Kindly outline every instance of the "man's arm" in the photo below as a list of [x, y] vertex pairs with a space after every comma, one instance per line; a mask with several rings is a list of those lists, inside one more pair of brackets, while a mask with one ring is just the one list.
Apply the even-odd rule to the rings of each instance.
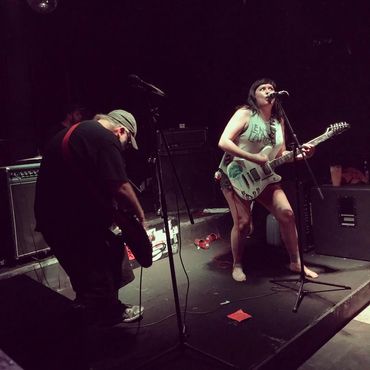
[[132, 186], [129, 182], [125, 182], [121, 184], [121, 185], [118, 189], [118, 196], [119, 200], [123, 199], [124, 204], [126, 205], [133, 210], [135, 214], [141, 223], [144, 225], [145, 221], [145, 215], [141, 205]]

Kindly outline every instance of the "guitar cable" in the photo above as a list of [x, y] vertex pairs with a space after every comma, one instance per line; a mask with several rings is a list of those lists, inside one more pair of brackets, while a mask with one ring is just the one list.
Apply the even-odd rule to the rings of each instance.
[[[219, 303], [215, 308], [207, 311], [195, 311], [197, 312], [188, 311], [188, 300], [190, 288], [190, 280], [185, 267], [182, 256], [181, 232], [180, 213], [178, 203], [178, 199], [176, 195], [177, 212], [176, 217], [177, 217], [178, 229], [179, 257], [187, 282], [187, 287], [185, 297], [185, 301], [184, 306], [182, 311], [183, 315], [183, 330], [185, 334], [186, 328], [186, 315], [207, 315], [215, 312], [219, 310], [225, 306], [228, 306], [240, 302], [253, 300], [262, 298], [281, 293], [281, 292], [290, 291], [288, 288], [278, 288], [272, 287], [270, 292], [264, 294], [247, 297], [238, 299], [234, 301], [227, 301]], [[161, 319], [147, 324], [141, 325], [141, 320], [139, 320], [138, 324], [135, 328], [133, 327], [124, 327], [127, 329], [136, 329], [136, 336], [138, 333], [140, 328], [147, 328], [153, 326], [158, 325], [167, 320], [171, 318], [176, 316], [176, 313], [173, 313], [166, 316]], [[139, 304], [141, 306], [142, 295], [141, 297], [142, 289], [142, 282], [143, 268], [141, 268], [140, 277]], [[254, 206], [254, 202], [252, 202], [250, 207], [250, 217], [252, 217], [252, 213]], [[236, 203], [234, 199], [235, 210], [236, 208], [236, 213], [238, 216], [238, 211], [236, 207]], [[240, 239], [240, 234], [238, 230], [238, 236]], [[233, 196], [234, 198], [235, 194], [234, 192]]]
[[[143, 272], [143, 267], [140, 267], [140, 271], [139, 288], [139, 308], [141, 311], [142, 303], [142, 290]], [[142, 315], [143, 314], [141, 314], [139, 319], [137, 323], [136, 329], [136, 333], [137, 335], [141, 327]]]

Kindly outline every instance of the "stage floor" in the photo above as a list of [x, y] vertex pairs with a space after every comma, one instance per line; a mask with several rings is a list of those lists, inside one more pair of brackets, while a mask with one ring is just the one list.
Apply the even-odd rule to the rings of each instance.
[[[315, 254], [315, 252], [305, 253], [306, 263], [318, 272], [320, 282], [350, 286], [350, 290], [342, 290], [331, 286], [308, 283], [304, 284], [305, 294], [297, 312], [293, 312], [297, 294], [298, 283], [288, 283], [290, 288], [271, 283], [271, 279], [299, 278], [298, 274], [293, 276], [286, 267], [288, 261], [284, 250], [280, 247], [267, 245], [257, 236], [249, 239], [245, 264], [248, 280], [244, 283], [237, 283], [231, 279], [230, 254], [215, 260], [215, 256], [222, 255], [229, 250], [229, 242], [222, 238], [211, 243], [209, 249], [198, 249], [193, 242], [197, 238], [203, 238], [211, 233], [223, 234], [227, 222], [224, 216], [198, 217], [194, 226], [184, 219], [181, 223], [181, 252], [174, 255], [177, 288], [182, 314], [180, 321], [176, 315], [173, 286], [168, 258], [155, 261], [150, 269], [134, 269], [136, 280], [120, 290], [120, 298], [127, 303], [139, 304], [140, 299], [145, 308], [144, 316], [140, 323], [124, 324], [111, 328], [89, 328], [86, 337], [86, 352], [90, 369], [98, 370], [129, 369], [225, 369], [233, 367], [243, 369], [295, 369], [305, 361], [364, 308], [369, 304], [370, 278], [370, 262]], [[22, 273], [69, 298], [74, 298], [68, 279], [54, 258], [49, 258], [38, 263], [0, 271], [0, 277], [4, 279]], [[228, 315], [240, 310], [252, 316], [241, 322], [230, 319]], [[179, 323], [184, 332], [185, 336], [180, 335]], [[142, 288], [140, 293], [140, 281], [142, 277]], [[151, 359], [159, 355], [155, 361]]]

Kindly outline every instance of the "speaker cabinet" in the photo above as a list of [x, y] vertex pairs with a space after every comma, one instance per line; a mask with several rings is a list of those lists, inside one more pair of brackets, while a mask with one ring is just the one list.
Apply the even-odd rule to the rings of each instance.
[[31, 256], [41, 252], [47, 252], [49, 248], [40, 233], [34, 231], [35, 227], [34, 208], [35, 189], [39, 163], [34, 164], [30, 164], [4, 167], [0, 168], [0, 195], [1, 199], [0, 220], [0, 239], [1, 243], [0, 250], [0, 259], [4, 262], [13, 260], [17, 260], [22, 257]]
[[[180, 183], [184, 192], [184, 195], [190, 209], [196, 209], [213, 207], [215, 202], [216, 191], [220, 191], [214, 180], [214, 173], [218, 164], [215, 163], [215, 156], [210, 149], [194, 150], [173, 151], [171, 157]], [[182, 198], [178, 184], [168, 155], [160, 155], [161, 168], [164, 190], [169, 211], [176, 211], [178, 203], [179, 209], [185, 209], [185, 204]]]
[[[69, 299], [24, 275], [19, 275], [14, 277], [0, 280], [0, 347], [24, 369], [52, 370], [78, 369], [82, 370], [89, 369], [84, 343], [86, 343], [86, 328], [84, 324], [84, 312], [73, 305]], [[0, 369], [17, 369], [12, 364], [8, 364]]]
[[[163, 132], [164, 137], [170, 151], [189, 150], [200, 150], [206, 146], [207, 144], [208, 129], [205, 127], [200, 128], [187, 128], [177, 129], [173, 128], [165, 130]], [[159, 149], [160, 153], [166, 155], [167, 153], [162, 135], [157, 130], [157, 145]]]
[[321, 199], [316, 188], [312, 188], [311, 198], [314, 242], [317, 253], [334, 256], [370, 261], [370, 187], [366, 186], [341, 187], [323, 186], [322, 188], [324, 200]]

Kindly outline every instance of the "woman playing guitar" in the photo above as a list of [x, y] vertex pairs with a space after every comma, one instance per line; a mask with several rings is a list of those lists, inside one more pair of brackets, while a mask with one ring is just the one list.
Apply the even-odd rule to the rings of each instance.
[[[233, 263], [232, 278], [237, 281], [245, 281], [246, 277], [242, 264], [245, 238], [252, 231], [251, 209], [252, 199], [244, 199], [237, 194], [230, 182], [226, 174], [227, 165], [236, 157], [244, 159], [262, 166], [268, 161], [287, 153], [285, 145], [284, 132], [284, 124], [281, 113], [275, 103], [275, 99], [268, 96], [276, 91], [276, 83], [269, 79], [261, 79], [253, 83], [249, 91], [247, 104], [242, 106], [237, 109], [227, 124], [220, 138], [218, 145], [225, 153], [220, 164], [219, 176], [221, 188], [230, 209], [233, 221], [233, 226], [231, 232], [231, 248], [233, 256]], [[286, 196], [279, 183], [270, 183], [258, 194], [255, 200], [263, 205], [278, 221], [282, 238], [290, 258], [289, 270], [300, 273], [301, 263], [299, 255], [297, 230], [293, 211]], [[312, 156], [314, 152], [314, 146], [304, 143], [302, 150], [303, 154], [308, 157]], [[318, 275], [313, 271], [304, 266], [305, 275], [315, 279]], [[270, 148], [267, 153], [263, 150], [266, 146]], [[302, 159], [300, 153], [296, 159]]]

